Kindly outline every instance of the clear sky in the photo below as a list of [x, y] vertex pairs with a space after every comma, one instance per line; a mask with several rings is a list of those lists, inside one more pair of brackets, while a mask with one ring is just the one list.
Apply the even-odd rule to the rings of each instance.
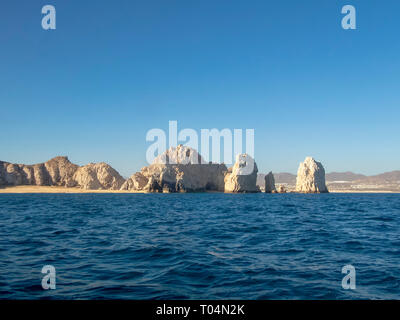
[[[211, 0], [81, 1], [73, 0], [2, 0], [0, 6], [0, 160], [28, 164], [46, 161], [55, 155], [66, 155], [77, 164], [106, 161], [126, 177], [146, 164], [145, 153], [150, 143], [145, 140], [147, 131], [153, 128], [168, 129], [168, 120], [177, 120], [179, 129], [226, 128], [255, 128], [255, 157], [260, 171], [296, 172], [299, 162], [309, 155], [322, 162], [328, 172], [350, 170], [358, 173], [375, 174], [400, 168], [400, 39], [400, 0], [350, 0], [255, 1]], [[341, 7], [347, 4], [355, 5], [357, 12], [357, 30], [343, 30], [341, 26]], [[46, 31], [41, 28], [41, 9], [46, 3], [56, 7], [56, 30]]]

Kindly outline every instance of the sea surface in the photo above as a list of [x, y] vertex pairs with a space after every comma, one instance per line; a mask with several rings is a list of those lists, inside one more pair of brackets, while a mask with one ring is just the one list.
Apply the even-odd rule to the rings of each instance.
[[[0, 299], [400, 299], [400, 194], [231, 194], [205, 193], [201, 194], [0, 194]], [[41, 283], [44, 276], [41, 272], [43, 265], [53, 265], [56, 270], [56, 290], [44, 290]], [[342, 289], [342, 267], [350, 264], [356, 269], [356, 290]]]

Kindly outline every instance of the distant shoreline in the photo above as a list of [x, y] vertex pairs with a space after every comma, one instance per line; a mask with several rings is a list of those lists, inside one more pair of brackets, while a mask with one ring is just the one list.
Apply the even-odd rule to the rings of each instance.
[[[0, 187], [0, 194], [17, 194], [40, 193], [56, 193], [75, 194], [79, 194], [83, 193], [88, 194], [112, 193], [129, 194], [143, 194], [147, 192], [139, 191], [117, 190], [90, 190], [78, 188], [70, 188], [59, 186], [35, 186], [26, 185], [22, 186], [16, 186]], [[334, 190], [329, 193], [361, 193], [366, 194], [383, 193], [400, 194], [400, 192], [385, 190], [365, 190], [367, 191], [359, 190]], [[206, 193], [216, 193], [216, 192], [203, 192]], [[288, 192], [288, 194], [294, 193], [296, 192]], [[220, 193], [224, 192], [217, 192]]]

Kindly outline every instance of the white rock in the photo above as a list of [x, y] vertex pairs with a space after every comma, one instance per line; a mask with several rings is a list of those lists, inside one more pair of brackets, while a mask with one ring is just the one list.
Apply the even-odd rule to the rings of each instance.
[[277, 193], [287, 193], [287, 190], [285, 186], [283, 185], [279, 185], [277, 191]]
[[296, 185], [296, 192], [307, 193], [324, 193], [328, 192], [325, 181], [325, 171], [321, 163], [316, 161], [311, 157], [307, 157], [304, 162], [300, 163], [297, 174]]
[[260, 192], [259, 188], [256, 184], [258, 168], [253, 158], [247, 154], [240, 154], [236, 156], [236, 161], [234, 165], [225, 176], [224, 183], [225, 181], [225, 192], [237, 193], [254, 192]]
[[184, 145], [180, 144], [176, 148], [172, 147], [162, 154], [158, 156], [154, 159], [152, 164], [185, 164], [183, 165], [190, 164], [206, 164], [206, 163], [196, 150]]

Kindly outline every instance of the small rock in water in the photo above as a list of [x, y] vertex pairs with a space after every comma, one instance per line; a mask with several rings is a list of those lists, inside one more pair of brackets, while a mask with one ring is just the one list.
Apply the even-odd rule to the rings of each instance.
[[265, 193], [272, 193], [276, 192], [275, 181], [274, 177], [272, 172], [269, 172], [265, 177]]

